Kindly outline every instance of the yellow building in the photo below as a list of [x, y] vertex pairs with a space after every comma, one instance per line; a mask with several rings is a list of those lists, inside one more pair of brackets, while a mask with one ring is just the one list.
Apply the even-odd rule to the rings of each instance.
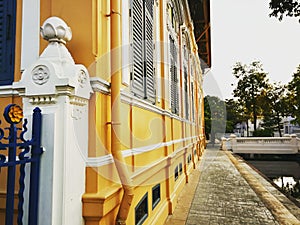
[[[125, 224], [163, 224], [169, 214], [173, 212], [179, 194], [189, 180], [189, 175], [196, 166], [204, 149], [203, 90], [203, 76], [189, 8], [187, 0], [94, 0], [90, 1], [72, 0], [0, 0], [0, 11], [8, 16], [0, 18], [2, 27], [0, 37], [0, 96], [1, 100], [0, 111], [9, 103], [17, 103], [24, 106], [25, 115], [29, 115], [32, 107], [39, 106], [46, 115], [43, 130], [48, 125], [48, 130], [44, 137], [45, 156], [42, 160], [48, 157], [53, 147], [51, 174], [53, 181], [46, 181], [47, 173], [42, 164], [41, 185], [50, 182], [52, 189], [45, 192], [42, 185], [40, 191], [48, 196], [48, 200], [41, 200], [40, 208], [44, 207], [46, 211], [38, 211], [44, 219], [38, 224], [77, 224], [96, 225]], [[76, 63], [82, 63], [81, 75], [75, 79], [79, 86], [73, 85], [73, 78], [62, 75], [70, 67], [75, 66], [72, 57]], [[43, 65], [51, 69], [45, 69], [43, 78], [37, 77], [36, 65]], [[87, 88], [85, 94], [80, 95], [80, 89], [89, 80], [93, 91]], [[78, 148], [82, 159], [77, 159], [71, 149]], [[64, 77], [69, 77], [68, 85], [57, 81]], [[76, 130], [68, 139], [63, 135], [70, 132], [70, 127]], [[69, 102], [72, 112], [62, 111]], [[72, 41], [70, 32], [60, 19], [66, 22], [72, 31]], [[42, 23], [42, 36], [46, 41], [39, 38], [39, 30]], [[74, 195], [69, 192], [81, 186]], [[79, 106], [88, 106], [83, 111]], [[50, 84], [55, 86], [47, 91]], [[76, 141], [76, 147], [70, 148]], [[53, 140], [53, 145], [46, 140]], [[56, 205], [60, 212], [55, 212]], [[51, 207], [46, 206], [50, 200]], [[60, 176], [58, 167], [62, 169]]]

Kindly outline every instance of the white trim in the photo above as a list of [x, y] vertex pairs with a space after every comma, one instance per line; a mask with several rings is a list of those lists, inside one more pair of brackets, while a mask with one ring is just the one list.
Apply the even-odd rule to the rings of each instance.
[[177, 115], [170, 112], [162, 109], [142, 99], [136, 97], [130, 93], [127, 92], [123, 90], [121, 90], [121, 101], [124, 103], [134, 106], [156, 113], [160, 115], [168, 116], [169, 117], [185, 123], [194, 125], [196, 124], [192, 122], [183, 118], [181, 118]]
[[39, 57], [39, 46], [40, 40], [39, 36], [40, 30], [40, 0], [23, 0], [23, 2], [22, 7], [23, 5], [22, 14], [22, 31], [21, 54], [21, 71], [25, 70], [27, 68], [35, 62]]
[[14, 90], [12, 85], [0, 85], [0, 97], [8, 97], [16, 95], [18, 95], [18, 92], [15, 90]]
[[130, 71], [131, 67], [130, 50], [131, 52], [130, 43], [130, 21], [129, 10], [130, 8], [129, 3], [130, 5], [129, 0], [124, 0], [122, 6], [122, 13], [121, 11], [122, 19], [122, 46], [123, 44], [122, 51], [122, 84], [129, 86], [130, 84]]
[[157, 143], [157, 144], [146, 146], [142, 146], [144, 147], [130, 149], [122, 151], [122, 153], [123, 157], [127, 157], [129, 156], [136, 155], [151, 151], [165, 146], [164, 143]]
[[160, 103], [162, 99], [162, 91], [161, 86], [162, 88], [161, 75], [161, 52], [160, 33], [160, 29], [159, 10], [159, 4], [157, 1], [156, 4], [154, 6], [154, 33], [155, 31], [154, 40], [155, 40], [154, 45], [155, 48], [154, 53], [154, 57], [156, 77], [156, 98], [158, 103]]
[[[163, 147], [165, 147], [185, 141], [190, 140], [191, 140], [198, 137], [196, 136], [192, 136], [194, 137], [189, 137], [181, 139], [174, 140], [167, 142], [161, 142], [156, 144], [145, 146], [138, 148], [136, 148], [124, 150], [122, 152], [123, 157], [126, 157], [138, 155], [144, 153]], [[89, 167], [100, 167], [106, 165], [111, 164], [114, 162], [113, 157], [111, 154], [99, 157], [91, 157], [87, 158], [86, 162], [86, 166]], [[191, 147], [194, 143], [190, 143], [190, 144], [179, 149], [178, 149], [169, 156], [174, 157], [179, 152], [184, 149]]]
[[110, 94], [110, 83], [98, 77], [90, 77], [90, 83], [92, 88], [94, 92], [99, 92], [105, 94]]
[[130, 105], [139, 107], [146, 110], [151, 111], [155, 113], [161, 114], [162, 115], [164, 111], [164, 110], [148, 102], [136, 97], [131, 94], [126, 92], [123, 90], [121, 90], [121, 101]]
[[107, 155], [99, 157], [88, 157], [86, 161], [86, 167], [99, 167], [111, 164], [114, 162], [113, 156], [110, 154], [108, 155]]

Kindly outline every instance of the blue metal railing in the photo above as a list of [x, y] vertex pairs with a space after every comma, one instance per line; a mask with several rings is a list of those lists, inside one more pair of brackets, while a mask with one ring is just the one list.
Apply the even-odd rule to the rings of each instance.
[[[7, 167], [6, 209], [5, 220], [5, 225], [12, 225], [14, 220], [15, 187], [16, 181], [16, 166], [19, 165], [20, 171], [19, 179], [18, 202], [18, 214], [17, 221], [18, 225], [23, 225], [23, 217], [24, 211], [23, 207], [24, 203], [24, 192], [25, 188], [29, 188], [29, 201], [28, 224], [33, 225], [37, 225], [38, 213], [39, 181], [40, 157], [42, 153], [41, 142], [41, 121], [42, 117], [40, 108], [34, 108], [32, 127], [32, 134], [30, 140], [26, 140], [24, 136], [27, 132], [27, 119], [24, 119], [23, 129], [17, 127], [17, 124], [21, 122], [23, 117], [22, 109], [18, 106], [14, 104], [11, 104], [6, 107], [3, 115], [5, 119], [10, 125], [10, 127], [4, 129], [0, 128], [0, 154], [0, 168]], [[25, 168], [26, 164], [30, 164], [30, 178], [29, 187], [25, 187], [25, 178], [27, 175], [25, 172]], [[5, 134], [5, 130], [8, 130], [8, 134], [6, 138]], [[1, 152], [5, 151], [5, 153]]]

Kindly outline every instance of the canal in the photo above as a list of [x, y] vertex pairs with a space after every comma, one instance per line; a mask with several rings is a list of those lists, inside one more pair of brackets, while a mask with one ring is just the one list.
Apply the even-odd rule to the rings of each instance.
[[300, 203], [300, 161], [281, 161], [275, 160], [277, 161], [261, 160], [251, 160], [247, 159], [247, 162], [267, 177], [284, 193], [293, 197]]

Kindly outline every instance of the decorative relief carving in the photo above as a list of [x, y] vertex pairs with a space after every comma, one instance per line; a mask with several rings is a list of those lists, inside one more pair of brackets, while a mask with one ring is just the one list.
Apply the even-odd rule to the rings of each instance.
[[87, 104], [88, 104], [88, 100], [80, 98], [74, 97], [70, 99], [70, 103], [72, 106], [71, 117], [76, 120], [81, 120], [84, 114], [88, 113]]
[[39, 85], [42, 85], [46, 83], [49, 79], [50, 73], [48, 67], [44, 66], [45, 65], [40, 65], [36, 67], [32, 70], [32, 78], [33, 82]]
[[52, 104], [56, 103], [57, 100], [56, 100], [55, 96], [34, 96], [30, 98], [29, 101], [30, 103], [34, 105], [37, 104], [35, 105], [40, 104]]
[[83, 115], [83, 114], [87, 113], [87, 110], [84, 106], [83, 108], [79, 106], [74, 106], [73, 110], [72, 111], [71, 115], [73, 119], [78, 120], [82, 119]]
[[83, 87], [85, 84], [88, 78], [86, 73], [84, 72], [86, 71], [80, 70], [79, 74], [78, 75], [78, 80], [80, 87]]
[[83, 98], [77, 97], [71, 97], [70, 100], [70, 104], [80, 106], [84, 106], [88, 104], [88, 100]]

